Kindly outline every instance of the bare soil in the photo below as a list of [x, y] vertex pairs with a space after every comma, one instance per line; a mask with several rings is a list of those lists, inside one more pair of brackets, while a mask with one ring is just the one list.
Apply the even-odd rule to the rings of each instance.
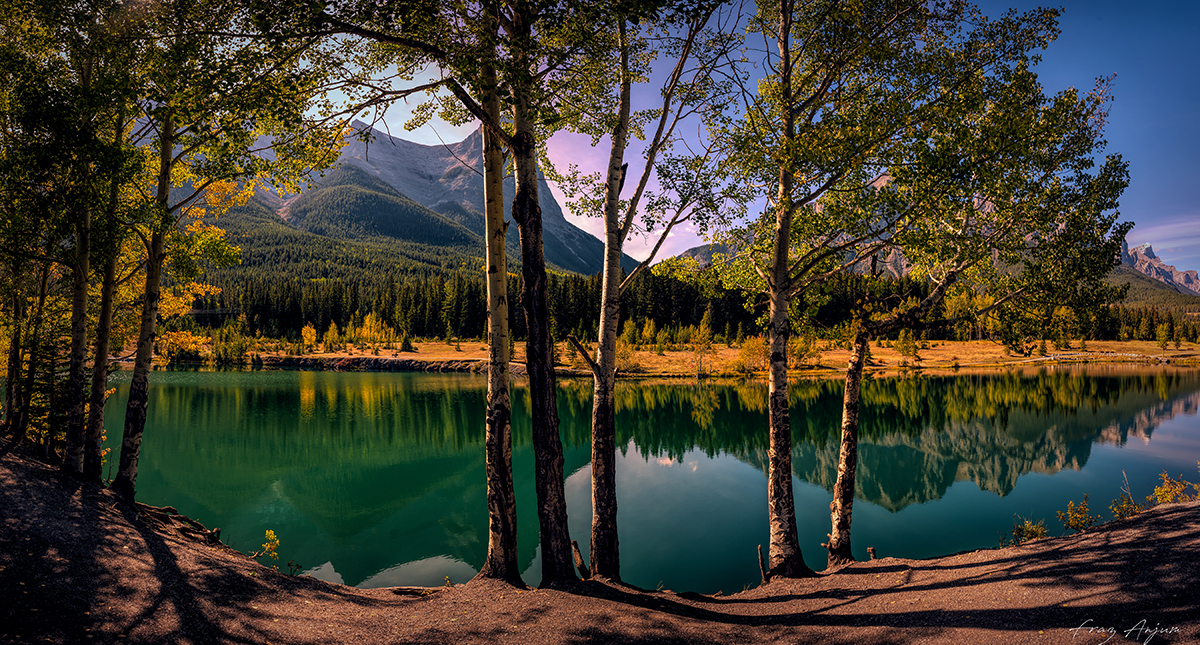
[[489, 580], [430, 590], [423, 597], [395, 589], [361, 590], [275, 571], [225, 547], [189, 539], [184, 522], [160, 522], [142, 508], [126, 506], [101, 487], [79, 482], [9, 446], [0, 447], [0, 643], [774, 643], [1200, 643], [1200, 503], [1165, 505], [1078, 536], [1042, 540], [1017, 547], [977, 551], [926, 560], [883, 559], [859, 563], [806, 580], [781, 580], [730, 596], [648, 591], [594, 579], [551, 590], [520, 589]]

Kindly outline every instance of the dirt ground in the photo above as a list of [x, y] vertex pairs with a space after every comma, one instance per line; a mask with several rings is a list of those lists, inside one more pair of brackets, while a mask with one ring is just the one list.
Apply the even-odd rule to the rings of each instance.
[[0, 443], [0, 643], [774, 643], [1200, 643], [1200, 503], [1166, 505], [1078, 536], [1040, 540], [1020, 547], [977, 551], [926, 560], [879, 559], [809, 579], [777, 581], [736, 595], [714, 597], [670, 591], [647, 591], [601, 581], [587, 581], [552, 590], [519, 589], [489, 580], [433, 590], [426, 596], [402, 595], [391, 589], [362, 590], [276, 572], [224, 547], [193, 541], [116, 500], [107, 490], [77, 481]]

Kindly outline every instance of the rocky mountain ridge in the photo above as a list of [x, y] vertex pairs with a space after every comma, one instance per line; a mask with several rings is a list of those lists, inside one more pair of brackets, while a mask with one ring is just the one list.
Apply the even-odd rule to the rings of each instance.
[[[403, 197], [432, 211], [480, 236], [484, 233], [483, 221], [482, 134], [478, 129], [462, 141], [440, 145], [425, 145], [392, 136], [357, 120], [352, 127], [368, 136], [348, 138], [332, 173], [354, 168], [392, 188]], [[604, 248], [601, 241], [568, 221], [551, 191], [543, 184], [539, 192], [539, 204], [542, 210], [546, 261], [562, 269], [588, 275], [596, 273], [602, 268]], [[292, 206], [304, 197], [303, 191], [300, 196], [278, 197], [266, 200], [286, 222], [293, 219]], [[515, 189], [513, 177], [507, 177], [504, 182], [506, 216], [510, 213], [512, 196]], [[507, 244], [510, 254], [518, 252], [517, 226], [509, 226]], [[623, 263], [629, 271], [638, 263], [626, 255]], [[482, 239], [478, 254], [483, 255]]]
[[1200, 276], [1196, 270], [1181, 271], [1176, 269], [1173, 265], [1167, 265], [1155, 254], [1151, 244], [1147, 243], [1130, 249], [1127, 243], [1122, 243], [1121, 262], [1148, 276], [1157, 280], [1182, 293], [1190, 295], [1200, 295]]
[[[1182, 271], [1164, 263], [1155, 253], [1150, 243], [1143, 244], [1131, 249], [1127, 243], [1122, 243], [1121, 263], [1163, 284], [1165, 288], [1186, 295], [1200, 296], [1200, 274], [1195, 270]], [[702, 267], [712, 263], [714, 254], [724, 254], [729, 252], [730, 248], [722, 244], [705, 244], [682, 251], [677, 257], [695, 259]], [[898, 277], [907, 272], [907, 265], [900, 251], [894, 250], [877, 267], [886, 275]]]

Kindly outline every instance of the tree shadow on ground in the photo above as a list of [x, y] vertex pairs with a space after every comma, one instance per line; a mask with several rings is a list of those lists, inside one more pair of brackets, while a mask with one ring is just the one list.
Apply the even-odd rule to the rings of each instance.
[[[0, 471], [0, 564], [0, 641], [29, 642], [45, 640], [75, 642], [84, 642], [95, 625], [89, 614], [98, 591], [105, 582], [103, 569], [98, 561], [98, 532], [90, 529], [102, 521], [95, 501], [104, 495], [102, 487], [64, 474], [52, 465], [28, 459], [31, 448], [10, 440], [0, 451], [0, 458], [7, 458], [11, 453], [31, 464], [20, 477], [13, 471]], [[53, 503], [30, 502], [50, 498]]]
[[[1004, 551], [1002, 557], [958, 562], [950, 558], [894, 563], [883, 561], [860, 563], [810, 581], [782, 583], [781, 594], [764, 597], [691, 597], [701, 602], [688, 602], [673, 594], [648, 592], [615, 584], [584, 582], [569, 590], [573, 593], [669, 615], [681, 626], [696, 623], [773, 632], [781, 628], [822, 628], [825, 635], [856, 627], [882, 628], [888, 635], [870, 639], [874, 642], [916, 642], [949, 627], [1004, 631], [1069, 629], [1085, 625], [1113, 627], [1120, 633], [1143, 625], [1143, 643], [1151, 628], [1187, 627], [1195, 632], [1200, 616], [1200, 565], [1187, 545], [1200, 544], [1200, 528], [1195, 505], [1168, 505], [1078, 537], [1054, 539]], [[688, 642], [692, 637], [679, 636], [664, 623], [665, 632], [636, 635], [594, 625], [572, 631], [569, 642]], [[920, 609], [919, 598], [964, 598], [961, 608]], [[1010, 590], [1031, 593], [1040, 600], [1014, 602]], [[806, 608], [788, 612], [786, 605], [795, 601]]]

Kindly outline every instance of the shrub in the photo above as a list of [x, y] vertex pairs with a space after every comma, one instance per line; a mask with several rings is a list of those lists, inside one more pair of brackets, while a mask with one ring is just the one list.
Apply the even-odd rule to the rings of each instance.
[[[1030, 520], [1014, 516], [1014, 522], [1011, 533], [1012, 537], [1011, 545], [1018, 545], [1031, 541], [1047, 537], [1048, 533], [1043, 520], [1040, 519], [1035, 523]], [[1001, 540], [1003, 547], [1005, 541]]]
[[664, 349], [671, 343], [670, 333], [666, 327], [662, 327], [655, 336], [655, 343]]
[[173, 365], [183, 361], [200, 361], [200, 353], [205, 343], [209, 341], [207, 337], [195, 335], [189, 331], [166, 331], [159, 334], [157, 340], [157, 352], [167, 365]]
[[805, 366], [820, 357], [820, 353], [815, 336], [808, 334], [798, 334], [791, 337], [788, 342], [788, 351], [789, 367], [797, 368]]
[[1133, 501], [1131, 492], [1127, 477], [1125, 476], [1125, 483], [1123, 488], [1119, 497], [1113, 501], [1109, 508], [1115, 519], [1123, 519], [1137, 515], [1144, 510], [1144, 507]]
[[739, 351], [738, 357], [744, 372], [758, 372], [766, 369], [769, 361], [769, 345], [763, 336], [753, 336], [745, 339]]
[[900, 331], [899, 336], [895, 344], [895, 349], [904, 357], [911, 358], [915, 361], [920, 361], [917, 344], [910, 329], [904, 329]]
[[279, 541], [273, 530], [267, 529], [265, 532], [265, 542], [262, 546], [262, 550], [253, 552], [248, 555], [253, 559], [257, 559], [263, 557], [268, 557], [274, 560], [278, 560], [277, 550], [279, 546]]
[[1161, 484], [1155, 487], [1154, 493], [1146, 499], [1156, 504], [1164, 504], [1189, 501], [1195, 499], [1195, 496], [1188, 495], [1186, 491], [1190, 487], [1200, 493], [1200, 485], [1190, 483], [1182, 479], [1182, 474], [1178, 480], [1172, 479], [1165, 470], [1160, 474]]
[[1077, 507], [1073, 501], [1068, 501], [1067, 512], [1057, 511], [1057, 516], [1059, 520], [1064, 526], [1077, 532], [1082, 532], [1094, 525], [1099, 521], [1100, 517], [1090, 515], [1088, 507], [1088, 496], [1086, 493]]
[[637, 361], [633, 344], [618, 338], [616, 350], [616, 361], [617, 369], [622, 372], [634, 372], [641, 369], [641, 364]]
[[1123, 519], [1134, 516], [1140, 513], [1144, 508], [1133, 501], [1131, 496], [1123, 490], [1119, 497], [1110, 505], [1110, 509], [1115, 519]]

